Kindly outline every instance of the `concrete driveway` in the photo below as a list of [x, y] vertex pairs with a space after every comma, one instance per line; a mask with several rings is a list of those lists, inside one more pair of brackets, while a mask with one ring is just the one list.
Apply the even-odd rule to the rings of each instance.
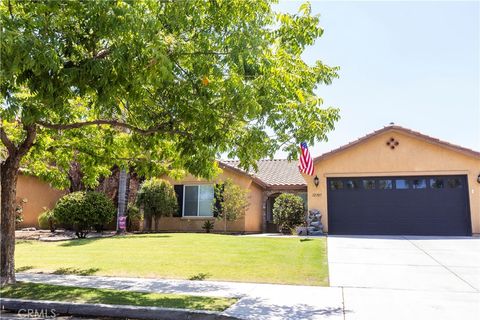
[[328, 250], [330, 281], [331, 287], [341, 287], [343, 291], [344, 316], [346, 320], [361, 319], [456, 319], [480, 319], [480, 238], [413, 237], [328, 236]]

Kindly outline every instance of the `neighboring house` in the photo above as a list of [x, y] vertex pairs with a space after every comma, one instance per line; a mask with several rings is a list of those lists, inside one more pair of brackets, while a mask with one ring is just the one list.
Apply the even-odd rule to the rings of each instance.
[[22, 212], [23, 222], [19, 223], [16, 227], [38, 227], [38, 216], [46, 209], [53, 208], [58, 199], [66, 192], [53, 188], [47, 183], [34, 176], [20, 174], [17, 183], [17, 205], [22, 207]]
[[[249, 191], [249, 207], [243, 219], [227, 224], [230, 232], [272, 232], [277, 230], [272, 220], [272, 208], [275, 197], [284, 192], [296, 193], [305, 199], [308, 208], [320, 210], [325, 231], [334, 234], [398, 235], [403, 234], [428, 235], [467, 235], [480, 232], [480, 153], [458, 146], [397, 126], [391, 125], [314, 159], [315, 173], [317, 178], [299, 174], [297, 163], [284, 160], [262, 160], [258, 162], [258, 172], [239, 170], [237, 161], [218, 161], [223, 173], [213, 181], [207, 181], [190, 176], [180, 181], [169, 180], [174, 185], [181, 208], [174, 217], [160, 219], [159, 230], [172, 231], [200, 231], [205, 220], [213, 219], [211, 204], [213, 200], [213, 185], [219, 181], [229, 178]], [[223, 225], [217, 222], [216, 230], [223, 231]]]

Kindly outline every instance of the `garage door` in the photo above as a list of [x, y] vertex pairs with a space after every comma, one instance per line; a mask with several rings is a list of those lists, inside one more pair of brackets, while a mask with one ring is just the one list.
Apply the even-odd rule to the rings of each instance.
[[330, 234], [373, 235], [439, 235], [460, 236], [471, 235], [470, 211], [468, 201], [468, 188], [466, 176], [414, 176], [410, 177], [369, 177], [327, 178], [328, 212], [328, 225]]

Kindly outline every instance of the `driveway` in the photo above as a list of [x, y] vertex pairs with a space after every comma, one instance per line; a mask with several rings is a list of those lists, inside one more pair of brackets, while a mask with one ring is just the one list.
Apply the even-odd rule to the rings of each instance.
[[362, 319], [453, 319], [480, 319], [480, 238], [411, 237], [328, 236], [328, 250], [330, 286], [342, 288], [345, 320]]

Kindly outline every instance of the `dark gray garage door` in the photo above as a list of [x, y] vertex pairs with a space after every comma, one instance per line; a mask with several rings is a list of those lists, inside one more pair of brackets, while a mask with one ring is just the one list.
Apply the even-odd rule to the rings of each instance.
[[470, 211], [468, 201], [468, 188], [466, 176], [417, 176], [413, 177], [371, 177], [327, 178], [328, 210], [328, 226], [330, 234], [375, 235], [439, 235], [460, 236], [471, 235]]

